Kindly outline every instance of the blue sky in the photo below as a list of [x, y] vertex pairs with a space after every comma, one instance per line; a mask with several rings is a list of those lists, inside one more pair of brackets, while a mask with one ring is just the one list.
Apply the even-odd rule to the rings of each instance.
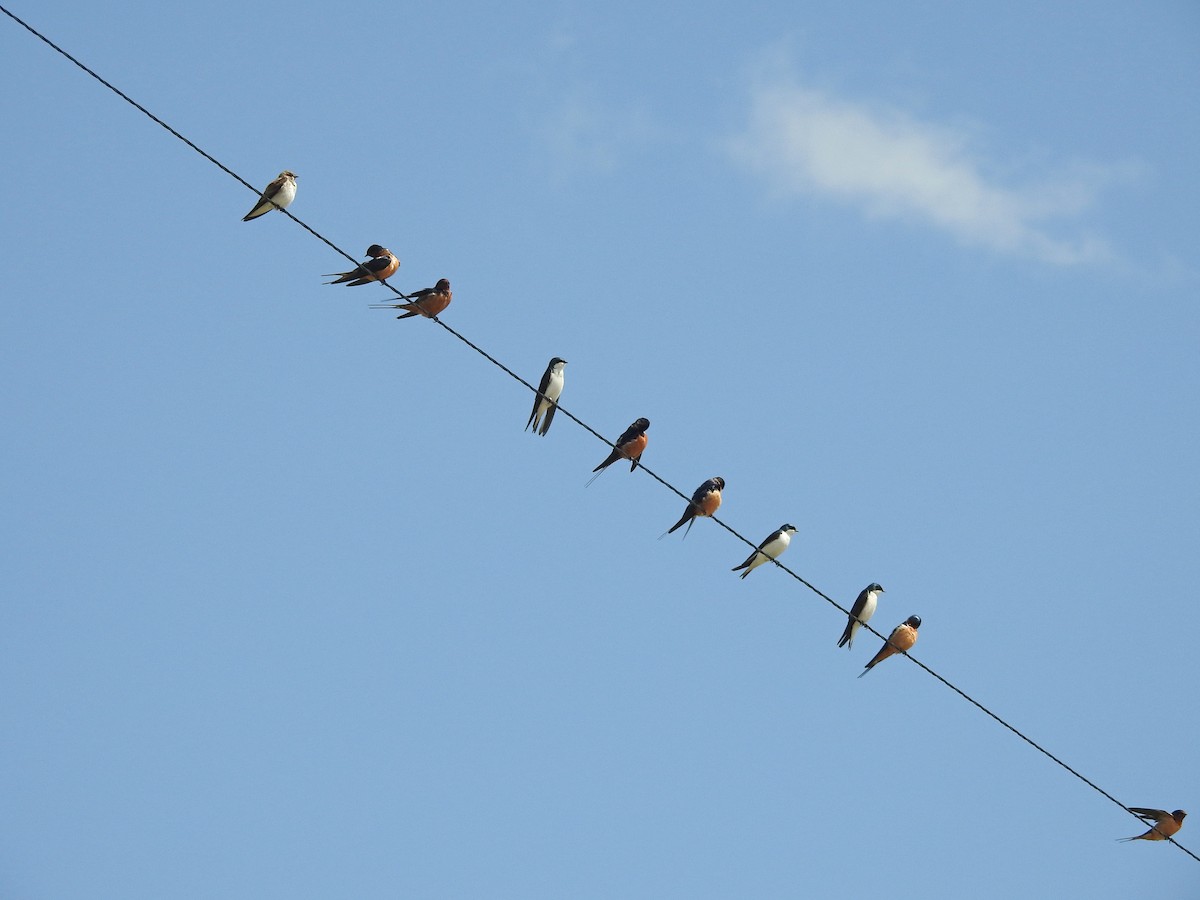
[[[771, 566], [737, 579], [745, 548], [711, 521], [658, 541], [683, 504], [646, 475], [616, 468], [583, 487], [607, 448], [563, 416], [544, 439], [523, 432], [531, 395], [435, 325], [369, 309], [386, 291], [321, 285], [345, 261], [278, 213], [242, 224], [255, 196], [7, 19], [0, 19], [2, 241], [6, 269], [0, 407], [4, 422], [0, 892], [6, 897], [795, 897], [1194, 896], [1197, 864], [1173, 846], [1115, 843], [1139, 823], [901, 658], [856, 680], [879, 638], [836, 649], [845, 617]], [[377, 242], [401, 256], [401, 290], [450, 278], [456, 297], [444, 320], [535, 383], [552, 355], [568, 359], [563, 406], [614, 439], [638, 415], [652, 420], [645, 463], [686, 492], [715, 474], [728, 482], [720, 517], [756, 542], [787, 521], [799, 528], [784, 562], [845, 605], [871, 580], [887, 588], [873, 625], [885, 632], [914, 612], [925, 620], [914, 654], [1127, 804], [1197, 810], [1193, 573], [1197, 546], [1198, 146], [1200, 10], [1192, 3], [1008, 4], [988, 11], [962, 4], [547, 4], [348, 7], [271, 3], [109, 9], [48, 1], [8, 7], [250, 181], [263, 186], [284, 167], [300, 174], [293, 213], [354, 254]]]

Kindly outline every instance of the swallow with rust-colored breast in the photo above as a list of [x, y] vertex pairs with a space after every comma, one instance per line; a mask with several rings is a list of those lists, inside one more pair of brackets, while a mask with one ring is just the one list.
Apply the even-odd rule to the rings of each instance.
[[1173, 812], [1157, 809], [1129, 807], [1129, 811], [1143, 819], [1154, 824], [1149, 830], [1142, 834], [1117, 840], [1124, 842], [1136, 840], [1161, 841], [1165, 840], [1175, 834], [1181, 829], [1183, 821], [1187, 814], [1184, 810], [1177, 810]]
[[348, 286], [359, 286], [376, 281], [384, 282], [400, 268], [400, 260], [389, 250], [377, 244], [372, 244], [365, 253], [369, 258], [350, 272], [342, 273], [328, 273], [325, 277], [337, 276], [335, 280], [325, 284], [340, 284], [349, 282]]
[[637, 468], [641, 456], [648, 443], [648, 437], [646, 432], [650, 424], [648, 419], [640, 417], [631, 424], [620, 436], [615, 443], [615, 447], [605, 460], [593, 469], [593, 477], [587, 482], [588, 486], [613, 463], [623, 458], [631, 461], [631, 472]]
[[739, 578], [744, 579], [752, 571], [759, 566], [775, 559], [785, 551], [790, 544], [791, 537], [797, 530], [794, 525], [784, 524], [781, 528], [773, 533], [761, 543], [755, 551], [739, 566], [734, 567], [731, 571], [744, 570]]
[[866, 665], [864, 670], [858, 677], [862, 677], [879, 663], [898, 652], [906, 652], [915, 645], [922, 620], [918, 615], [912, 615], [893, 630], [881, 649], [877, 653]]
[[886, 591], [877, 583], [872, 583], [861, 591], [851, 608], [847, 625], [837, 645], [838, 647], [845, 646], [850, 650], [854, 638], [859, 628], [869, 620], [875, 612], [877, 607], [878, 595]]
[[672, 533], [686, 523], [688, 527], [685, 533], [685, 538], [696, 517], [709, 517], [713, 516], [721, 504], [722, 498], [721, 493], [725, 486], [725, 480], [719, 476], [708, 479], [697, 488], [680, 520], [663, 534], [660, 539], [668, 534]]
[[530, 416], [525, 431], [532, 426], [534, 433], [544, 436], [548, 431], [553, 419], [564, 384], [564, 369], [566, 361], [555, 356], [550, 361], [541, 379]]
[[453, 299], [449, 281], [443, 278], [438, 281], [434, 287], [422, 289], [407, 295], [411, 302], [400, 304], [391, 304], [390, 308], [406, 310], [404, 314], [395, 318], [402, 319], [418, 315], [436, 319], [437, 315], [446, 309]]
[[276, 208], [283, 209], [289, 206], [295, 198], [297, 176], [293, 172], [285, 170], [265, 188], [258, 201], [242, 221], [249, 221], [259, 217]]

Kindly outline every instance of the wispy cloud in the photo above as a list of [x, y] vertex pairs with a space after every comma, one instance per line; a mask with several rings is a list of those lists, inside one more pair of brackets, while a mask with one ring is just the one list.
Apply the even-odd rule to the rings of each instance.
[[664, 139], [664, 130], [644, 107], [636, 104], [619, 108], [601, 101], [591, 91], [575, 89], [565, 95], [539, 130], [539, 137], [550, 159], [550, 173], [556, 180], [563, 181], [580, 174], [609, 174], [648, 147]]
[[1098, 191], [1113, 175], [1097, 166], [1042, 178], [1036, 183], [1006, 184], [993, 175], [965, 129], [922, 121], [902, 110], [846, 100], [796, 84], [792, 79], [776, 78], [752, 88], [748, 125], [728, 145], [736, 159], [786, 193], [827, 195], [857, 207], [869, 215], [918, 222], [941, 229], [965, 243], [1064, 265], [1098, 261], [1110, 255], [1103, 240], [1082, 234], [1081, 216], [1092, 204]]

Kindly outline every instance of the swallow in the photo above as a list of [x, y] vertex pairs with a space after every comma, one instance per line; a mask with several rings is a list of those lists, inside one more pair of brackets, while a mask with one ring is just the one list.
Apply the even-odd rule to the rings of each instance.
[[449, 281], [443, 278], [438, 281], [434, 287], [422, 289], [407, 295], [412, 302], [392, 305], [390, 308], [408, 310], [403, 314], [395, 318], [402, 319], [418, 315], [436, 319], [437, 315], [446, 309], [452, 300], [452, 294]]
[[1181, 829], [1183, 821], [1187, 814], [1184, 810], [1176, 810], [1170, 813], [1164, 810], [1145, 808], [1128, 807], [1129, 811], [1147, 821], [1151, 821], [1155, 823], [1149, 830], [1140, 835], [1119, 839], [1122, 842], [1137, 840], [1162, 841], [1174, 835]]
[[400, 266], [400, 260], [387, 249], [374, 243], [367, 249], [366, 254], [370, 258], [348, 273], [329, 273], [323, 277], [337, 276], [335, 280], [325, 284], [338, 284], [349, 282], [348, 286], [359, 286], [376, 281], [382, 282], [395, 273]]
[[242, 221], [249, 221], [261, 216], [275, 208], [284, 209], [292, 203], [295, 197], [297, 176], [293, 172], [285, 170], [265, 188], [258, 201]]
[[557, 403], [564, 385], [564, 368], [567, 362], [555, 356], [550, 361], [546, 370], [541, 379], [530, 416], [525, 431], [532, 425], [534, 433], [544, 436], [548, 431], [557, 408]]
[[787, 549], [790, 543], [791, 537], [797, 530], [794, 525], [784, 524], [781, 528], [773, 533], [761, 543], [755, 551], [741, 564], [730, 571], [744, 570], [739, 578], [743, 579], [757, 567], [775, 559]]
[[845, 646], [852, 649], [852, 642], [859, 628], [869, 620], [876, 611], [878, 595], [886, 591], [877, 583], [872, 583], [860, 592], [851, 609], [847, 625], [837, 645], [838, 647]]
[[864, 670], [858, 677], [862, 677], [876, 665], [897, 652], [906, 652], [914, 646], [918, 637], [918, 630], [921, 624], [920, 616], [912, 615], [893, 630], [881, 649], [877, 653], [866, 665]]
[[698, 517], [709, 517], [713, 516], [721, 504], [722, 498], [721, 493], [725, 486], [724, 478], [714, 477], [707, 480], [698, 487], [679, 521], [659, 538], [672, 533], [687, 522], [688, 528], [684, 536], [689, 532], [694, 519]]
[[615, 443], [615, 447], [605, 460], [591, 471], [596, 474], [587, 482], [588, 485], [608, 467], [620, 459], [627, 459], [631, 461], [631, 472], [637, 468], [640, 457], [647, 445], [648, 439], [646, 432], [650, 424], [648, 419], [640, 417], [631, 424], [620, 436]]

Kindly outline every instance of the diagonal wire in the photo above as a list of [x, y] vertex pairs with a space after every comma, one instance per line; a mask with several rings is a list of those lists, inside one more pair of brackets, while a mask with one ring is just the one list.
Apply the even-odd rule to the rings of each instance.
[[[261, 194], [261, 189], [257, 188], [190, 140], [70, 54], [1, 5], [0, 11], [131, 105], [227, 174], [257, 195]], [[283, 208], [276, 205], [276, 209], [291, 219], [315, 237], [357, 266], [359, 261], [301, 220]], [[403, 293], [385, 282], [381, 282], [399, 296], [406, 297]]]
[[[0, 11], [152, 120], [257, 195], [262, 192], [194, 143], [4, 7], [0, 4]], [[918, 659], [905, 651], [900, 651], [913, 663], [1029, 745], [1091, 788], [1141, 821], [1140, 817], [1109, 793]], [[435, 316], [432, 321], [532, 392], [540, 395], [537, 388], [495, 357]], [[851, 612], [777, 559], [770, 559], [773, 564], [848, 617]], [[277, 210], [358, 267], [358, 260], [288, 211], [276, 206]], [[558, 411], [614, 450], [617, 445], [565, 408], [556, 404]], [[639, 461], [639, 468], [663, 486], [689, 503], [691, 498]], [[720, 518], [712, 516], [713, 521], [754, 551], [758, 546]], [[1165, 838], [1199, 863], [1200, 857], [1171, 837]], [[867, 623], [861, 623], [864, 628], [886, 642], [890, 636], [885, 636]], [[407, 299], [407, 295], [385, 282], [379, 282], [398, 296]]]

